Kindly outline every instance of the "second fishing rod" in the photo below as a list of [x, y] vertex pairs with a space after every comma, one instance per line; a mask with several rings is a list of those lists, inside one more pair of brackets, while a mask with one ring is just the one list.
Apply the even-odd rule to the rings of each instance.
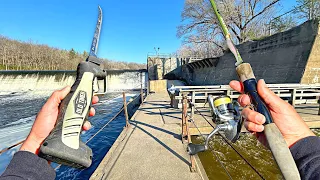
[[273, 121], [272, 117], [265, 103], [262, 99], [258, 93], [257, 86], [257, 81], [253, 72], [251, 65], [248, 63], [244, 63], [241, 56], [239, 52], [235, 46], [232, 41], [230, 32], [221, 15], [214, 0], [210, 0], [213, 9], [216, 16], [218, 20], [226, 41], [228, 47], [233, 54], [236, 60], [235, 67], [236, 65], [236, 71], [239, 78], [242, 83], [244, 88], [244, 92], [250, 96], [252, 104], [255, 110], [265, 116], [266, 120], [264, 127], [264, 134], [266, 138], [271, 151], [278, 166], [282, 173], [284, 178], [292, 180], [300, 179], [300, 175], [296, 165], [287, 144], [284, 139], [281, 133], [276, 125]]

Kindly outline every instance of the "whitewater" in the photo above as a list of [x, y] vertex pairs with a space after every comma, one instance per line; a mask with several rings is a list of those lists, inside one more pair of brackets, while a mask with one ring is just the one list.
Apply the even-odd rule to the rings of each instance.
[[[29, 75], [28, 82], [33, 85], [27, 85], [25, 81], [21, 81], [21, 79], [25, 79], [26, 77], [15, 78], [6, 76], [0, 76], [0, 130], [0, 149], [8, 147], [26, 138], [30, 130], [38, 112], [51, 94], [56, 89], [61, 89], [67, 85], [71, 85], [74, 79], [72, 76], [65, 76], [57, 82], [55, 76], [45, 76]], [[92, 166], [84, 170], [80, 170], [64, 166], [59, 167], [56, 171], [57, 175], [57, 179], [88, 179], [110, 148], [125, 126], [125, 119], [122, 112], [118, 117], [107, 126], [87, 144], [92, 149], [94, 154]], [[102, 96], [97, 104], [93, 105], [96, 111], [96, 115], [93, 117], [88, 117], [93, 127], [88, 131], [81, 133], [81, 140], [85, 142], [87, 140], [92, 136], [116, 114], [123, 106], [122, 101], [123, 101], [121, 92], [110, 92]], [[15, 152], [19, 151], [20, 145], [0, 155], [0, 174], [2, 174], [12, 158]], [[136, 92], [131, 92], [126, 94], [127, 101], [138, 93]], [[51, 163], [52, 168], [56, 168], [58, 164]]]

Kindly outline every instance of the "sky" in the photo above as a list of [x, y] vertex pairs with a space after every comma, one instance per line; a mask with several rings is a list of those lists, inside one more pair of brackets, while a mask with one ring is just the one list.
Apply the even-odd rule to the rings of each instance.
[[[100, 5], [103, 11], [103, 21], [98, 52], [98, 57], [121, 61], [142, 63], [146, 63], [147, 53], [155, 53], [154, 47], [160, 48], [159, 53], [171, 53], [176, 51], [181, 45], [181, 40], [176, 37], [177, 26], [181, 23], [181, 14], [185, 0], [159, 0], [155, 1], [147, 0], [137, 0], [133, 1], [127, 0], [50, 0], [1, 0], [0, 5], [0, 34], [7, 37], [18, 40], [27, 41], [31, 40], [40, 44], [46, 44], [52, 47], [69, 50], [73, 47], [77, 52], [89, 51], [96, 24], [98, 13], [98, 5]], [[295, 0], [282, 0], [281, 3], [283, 7], [279, 13], [284, 12], [288, 10], [295, 5]]]

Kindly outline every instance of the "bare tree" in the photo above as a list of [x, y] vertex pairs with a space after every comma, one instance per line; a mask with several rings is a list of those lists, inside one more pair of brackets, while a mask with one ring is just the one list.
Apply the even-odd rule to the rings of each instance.
[[300, 15], [299, 16], [299, 17], [304, 19], [307, 20], [315, 19], [320, 17], [320, 0], [297, 0], [298, 7], [297, 7], [295, 12]]
[[[68, 51], [50, 47], [45, 45], [38, 44], [30, 40], [27, 42], [23, 42], [7, 38], [0, 35], [0, 70], [75, 70], [79, 62], [84, 60], [88, 54], [86, 51], [79, 53], [72, 49]], [[107, 59], [103, 59], [106, 65], [106, 69], [141, 69], [146, 68], [146, 64], [131, 63], [123, 62], [111, 61]]]
[[294, 17], [289, 15], [287, 16], [275, 18], [276, 19], [272, 20], [270, 25], [272, 30], [273, 30], [275, 34], [276, 33], [282, 32], [290, 29], [298, 25], [297, 24], [297, 23]]
[[[279, 0], [224, 0], [218, 2], [217, 6], [234, 38], [234, 42], [237, 44], [266, 35], [268, 31], [266, 24], [268, 24]], [[196, 44], [200, 44], [205, 47], [210, 44], [214, 49], [218, 48], [220, 52], [224, 48], [223, 39], [224, 39], [217, 20], [215, 16], [209, 0], [186, 0], [182, 15], [182, 24], [178, 27], [177, 34], [178, 37], [183, 38], [184, 43], [195, 45]]]
[[192, 57], [197, 58], [204, 58], [215, 57], [221, 55], [223, 55], [222, 54], [221, 48], [217, 48], [211, 44], [209, 43], [192, 43], [190, 44], [181, 46], [177, 51], [177, 53], [176, 51], [177, 57], [184, 58]]

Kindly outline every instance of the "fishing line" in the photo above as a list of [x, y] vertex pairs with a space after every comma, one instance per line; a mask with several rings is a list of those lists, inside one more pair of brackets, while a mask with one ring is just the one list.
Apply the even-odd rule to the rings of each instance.
[[[111, 118], [111, 120], [110, 120], [103, 126], [93, 135], [84, 143], [87, 144], [89, 142], [98, 134], [108, 125], [114, 120], [115, 120], [120, 113], [124, 110], [124, 107], [120, 109], [118, 113]], [[138, 96], [134, 98], [133, 101], [129, 102], [128, 102], [127, 106], [128, 105], [135, 100], [140, 96]], [[60, 164], [53, 170], [57, 170], [60, 166], [61, 168], [61, 164]]]
[[[3, 149], [0, 151], [0, 155], [5, 152], [23, 143], [26, 139], [25, 139], [21, 141], [8, 147]], [[111, 100], [121, 95], [117, 95], [112, 97], [108, 99], [105, 100], [107, 101]], [[137, 97], [128, 103], [127, 105], [129, 104], [138, 97], [140, 96], [137, 96]], [[129, 92], [132, 90], [128, 90], [123, 92], [127, 93], [125, 92]], [[135, 86], [134, 88], [141, 86], [142, 85], [137, 85], [139, 86]], [[123, 107], [120, 111], [120, 113], [123, 109]], [[119, 112], [117, 113], [119, 116]]]
[[[243, 156], [241, 154], [225, 137], [219, 132], [218, 133], [223, 139], [237, 154], [250, 166], [252, 170], [254, 170], [261, 179], [266, 179], [258, 172], [259, 171], [255, 169], [253, 165], [251, 165], [251, 163]], [[206, 120], [209, 125], [214, 128], [214, 127], [209, 121], [197, 108], [189, 99], [187, 99], [189, 102], [196, 110], [201, 116], [204, 120]], [[197, 126], [194, 124], [197, 129], [199, 130]]]
[[[214, 150], [212, 150], [213, 153], [223, 169], [224, 169], [226, 173], [229, 177], [229, 179], [233, 179], [232, 177], [222, 162], [220, 158], [219, 158]], [[205, 136], [204, 136], [196, 125], [193, 119], [188, 115], [190, 118], [190, 119], [200, 134], [205, 141]]]

